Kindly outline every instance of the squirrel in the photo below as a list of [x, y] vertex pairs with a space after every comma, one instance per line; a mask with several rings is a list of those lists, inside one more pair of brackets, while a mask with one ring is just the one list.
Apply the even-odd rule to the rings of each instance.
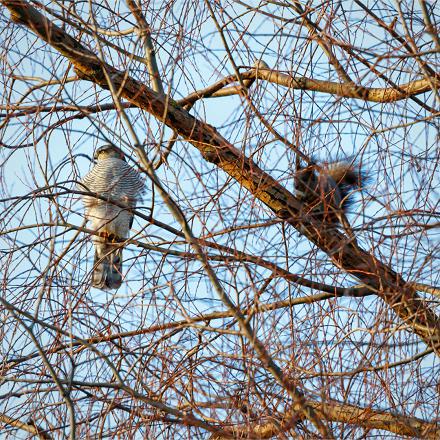
[[347, 160], [324, 162], [319, 165], [312, 161], [307, 166], [301, 166], [299, 159], [297, 157], [296, 166], [296, 172], [294, 180], [296, 193], [297, 198], [304, 203], [304, 214], [308, 215], [312, 214], [318, 218], [326, 220], [332, 223], [343, 223], [348, 209], [354, 202], [354, 191], [363, 189], [366, 179], [366, 175], [358, 165]]

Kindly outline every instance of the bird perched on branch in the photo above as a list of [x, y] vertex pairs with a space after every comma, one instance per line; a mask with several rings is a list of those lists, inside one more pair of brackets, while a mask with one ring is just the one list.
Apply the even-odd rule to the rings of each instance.
[[104, 145], [97, 149], [94, 156], [96, 163], [87, 175], [81, 180], [80, 190], [95, 193], [98, 197], [91, 195], [84, 195], [83, 200], [87, 220], [91, 222], [91, 228], [98, 233], [93, 238], [95, 249], [92, 286], [102, 289], [117, 289], [122, 283], [122, 256], [123, 240], [127, 238], [133, 223], [133, 210], [144, 187], [144, 182], [137, 171], [127, 164], [125, 156], [122, 150], [113, 145]]
[[365, 174], [358, 165], [345, 161], [325, 162], [321, 164], [311, 163], [306, 166], [302, 166], [297, 158], [295, 180], [296, 197], [304, 203], [304, 212], [309, 215], [312, 214], [333, 223], [340, 223], [342, 218], [346, 215], [348, 208], [354, 203], [354, 194], [356, 190], [362, 190], [365, 184], [366, 178]]

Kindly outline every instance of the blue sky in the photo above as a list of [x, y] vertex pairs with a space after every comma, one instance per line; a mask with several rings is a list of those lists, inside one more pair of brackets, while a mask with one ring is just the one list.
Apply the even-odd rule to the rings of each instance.
[[[438, 121], [414, 122], [429, 115], [415, 103], [408, 101], [389, 104], [368, 103], [310, 92], [292, 91], [260, 82], [251, 88], [250, 97], [260, 111], [284, 137], [299, 144], [307, 154], [322, 158], [356, 155], [370, 173], [370, 185], [349, 216], [355, 227], [359, 227], [359, 243], [411, 280], [439, 285], [438, 236], [434, 230], [413, 232], [410, 219], [435, 222], [437, 217], [387, 217], [375, 224], [387, 227], [376, 231], [366, 226], [369, 220], [416, 208], [438, 213]], [[89, 335], [117, 324], [126, 329], [137, 328], [150, 322], [184, 319], [175, 298], [191, 313], [223, 309], [198, 263], [169, 255], [165, 260], [159, 252], [143, 252], [131, 245], [125, 253], [126, 282], [117, 293], [89, 290], [89, 273], [94, 259], [89, 237], [61, 227], [44, 226], [12, 232], [0, 238], [0, 263], [9, 269], [4, 274], [4, 296], [55, 321], [68, 310], [77, 316], [70, 324], [76, 333]], [[16, 119], [0, 132], [1, 141], [8, 145], [32, 144], [25, 148], [2, 149], [0, 170], [1, 198], [17, 197], [51, 185], [64, 194], [14, 203], [13, 199], [3, 202], [4, 219], [0, 224], [2, 230], [28, 225], [58, 222], [61, 216], [74, 225], [82, 226], [82, 206], [78, 197], [68, 192], [88, 169], [94, 149], [108, 138], [129, 150], [130, 137], [115, 112], [94, 113], [87, 118], [72, 120], [42, 135], [47, 126], [73, 114], [44, 113]], [[191, 145], [178, 141], [168, 161], [158, 172], [162, 182], [184, 211], [197, 235], [273, 219], [273, 214], [223, 172], [200, 159], [200, 154]], [[153, 28], [160, 65], [176, 100], [233, 72], [213, 24], [191, 4], [177, 3], [172, 11], [157, 9]], [[329, 365], [352, 352], [354, 366], [362, 364], [364, 353], [352, 349], [377, 338], [373, 330], [383, 330], [394, 318], [378, 299], [343, 299], [296, 308], [279, 319], [280, 335], [274, 336], [274, 352], [283, 350], [276, 346], [293, 331], [304, 344], [290, 349], [283, 360], [295, 353], [305, 369], [313, 365], [313, 356], [305, 349], [319, 339], [330, 341], [339, 337], [346, 321], [352, 331], [343, 336], [350, 344], [337, 343], [329, 355]], [[237, 64], [250, 66], [259, 57], [270, 66], [295, 75], [337, 80], [336, 74], [316, 45], [303, 45], [306, 32], [292, 35], [293, 25], [278, 26], [266, 18], [247, 14], [241, 20], [248, 32], [239, 40], [233, 26], [227, 27]], [[271, 136], [241, 97], [203, 99], [192, 112], [216, 127], [225, 137], [293, 192], [294, 154]], [[214, 238], [217, 242], [264, 257], [304, 276], [342, 285], [351, 285], [356, 282], [334, 268], [326, 257], [290, 227], [277, 224], [267, 228], [234, 231]], [[18, 100], [33, 81], [16, 81], [8, 99], [11, 66], [15, 75], [62, 79], [75, 74], [62, 57], [52, 53], [23, 27], [3, 30], [2, 39], [8, 47], [8, 58], [2, 60], [2, 102]], [[86, 82], [73, 82], [58, 90], [58, 86], [33, 92], [25, 101], [28, 105], [37, 103], [86, 105], [110, 102], [110, 95]], [[236, 302], [251, 300], [269, 272], [265, 269], [234, 263], [213, 266]], [[144, 112], [132, 108], [127, 113], [152, 160], [155, 156], [155, 143], [169, 139], [170, 131]], [[351, 14], [351, 44], [376, 54], [388, 50], [383, 31], [365, 25]], [[189, 249], [185, 244], [174, 244], [176, 236], [138, 220], [132, 233], [148, 244], [179, 250]], [[388, 58], [377, 62], [399, 84], [421, 77], [415, 62]], [[140, 210], [174, 227], [178, 226], [147, 180], [147, 190]], [[262, 295], [260, 302], [304, 295], [308, 290], [278, 279]], [[269, 339], [274, 327], [272, 317], [252, 321], [262, 337]], [[358, 78], [364, 86], [383, 86], [383, 82], [360, 65]], [[389, 362], [412, 354], [412, 345], [387, 353]], [[139, 79], [149, 79], [144, 66], [132, 61], [129, 72]], [[340, 308], [337, 326], [329, 317], [334, 306]], [[409, 337], [404, 331], [396, 331], [393, 341], [397, 343]], [[381, 350], [368, 359], [383, 364], [385, 356]], [[13, 346], [16, 335], [5, 338], [5, 351]], [[189, 24], [203, 23], [200, 33], [189, 31]], [[433, 368], [434, 358], [426, 357], [421, 368]], [[424, 94], [421, 99], [434, 106], [433, 94]], [[318, 379], [307, 384], [318, 391], [323, 384]], [[102, 9], [99, 26], [110, 27]], [[137, 41], [119, 40], [130, 51]], [[411, 402], [411, 393], [402, 391], [401, 400]], [[323, 316], [322, 326], [313, 333], [318, 317]], [[381, 395], [378, 405], [387, 405], [387, 398]], [[243, 7], [234, 5], [236, 15], [244, 12]], [[341, 35], [349, 35], [340, 19]], [[424, 346], [414, 335], [410, 342]], [[42, 340], [49, 344], [51, 337], [43, 334]], [[438, 54], [430, 57], [435, 66]], [[419, 411], [429, 413], [429, 405]], [[115, 64], [123, 66], [122, 56]], [[410, 234], [397, 238], [402, 231]]]

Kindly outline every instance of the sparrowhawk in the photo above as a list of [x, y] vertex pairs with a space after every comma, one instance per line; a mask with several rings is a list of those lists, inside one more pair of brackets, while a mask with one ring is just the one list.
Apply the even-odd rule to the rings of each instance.
[[135, 205], [144, 187], [144, 182], [137, 171], [127, 164], [124, 153], [114, 145], [104, 145], [97, 149], [94, 156], [96, 163], [90, 171], [82, 180], [81, 191], [85, 189], [96, 194], [102, 198], [98, 198], [90, 195], [82, 196], [87, 220], [91, 222], [91, 228], [99, 234], [93, 236], [95, 250], [92, 286], [102, 289], [117, 289], [122, 283], [122, 241], [127, 238], [133, 223], [133, 214], [131, 210]]

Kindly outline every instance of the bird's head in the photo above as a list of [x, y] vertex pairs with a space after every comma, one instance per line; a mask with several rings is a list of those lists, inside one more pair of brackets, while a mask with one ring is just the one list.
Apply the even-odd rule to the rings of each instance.
[[119, 148], [115, 146], [110, 144], [107, 144], [100, 147], [95, 151], [94, 158], [96, 160], [100, 160], [110, 158], [117, 158], [125, 161], [125, 156], [122, 150]]

